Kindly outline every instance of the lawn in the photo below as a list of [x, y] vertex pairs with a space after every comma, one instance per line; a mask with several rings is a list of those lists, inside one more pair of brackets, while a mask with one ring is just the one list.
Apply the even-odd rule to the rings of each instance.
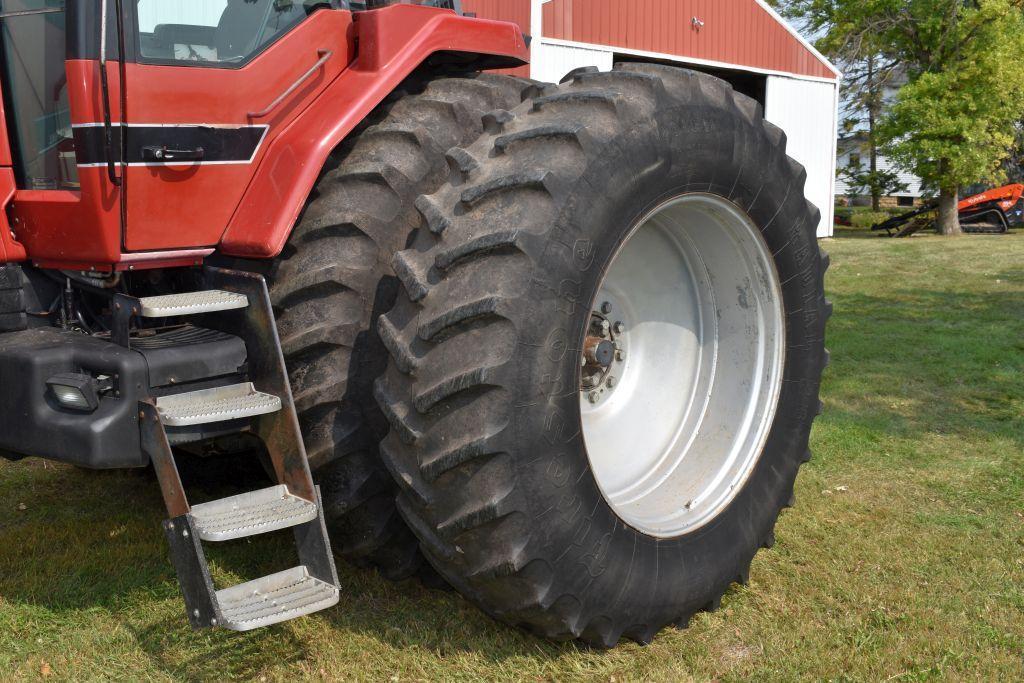
[[[823, 389], [825, 412], [813, 431], [814, 456], [797, 481], [797, 506], [781, 516], [775, 548], [757, 555], [748, 586], [731, 589], [718, 612], [698, 616], [688, 630], [665, 630], [648, 648], [627, 644], [609, 652], [551, 644], [493, 622], [453, 594], [386, 582], [369, 572], [339, 566], [344, 596], [339, 606], [311, 618], [247, 634], [189, 630], [159, 525], [163, 512], [157, 487], [145, 474], [84, 472], [35, 460], [0, 464], [0, 679], [178, 679], [533, 680], [904, 680], [959, 679], [1010, 680], [1024, 678], [1024, 235], [888, 240], [851, 232], [823, 244], [833, 257], [828, 286], [836, 311], [828, 332], [833, 359]], [[287, 539], [270, 538], [221, 548], [213, 556], [215, 573], [222, 582], [276, 570], [290, 564]]]

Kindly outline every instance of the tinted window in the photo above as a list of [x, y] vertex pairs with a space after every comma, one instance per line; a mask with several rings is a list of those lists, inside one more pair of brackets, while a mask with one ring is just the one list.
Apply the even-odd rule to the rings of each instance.
[[140, 54], [146, 60], [196, 63], [228, 66], [243, 63], [315, 11], [322, 8], [339, 7], [345, 4], [339, 0], [138, 0], [136, 11]]
[[1, 7], [4, 12], [52, 10], [47, 12], [8, 17], [2, 21], [4, 89], [7, 106], [6, 111], [13, 149], [16, 156], [19, 186], [30, 189], [74, 189], [79, 186], [72, 134], [65, 67], [65, 16], [63, 0], [4, 0]]

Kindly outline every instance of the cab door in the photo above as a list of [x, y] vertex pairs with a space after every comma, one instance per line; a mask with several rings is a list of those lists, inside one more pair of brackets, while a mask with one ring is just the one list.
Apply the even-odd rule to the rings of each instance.
[[269, 144], [344, 70], [354, 57], [352, 17], [339, 0], [131, 0], [125, 3], [126, 54], [133, 52], [124, 67], [126, 117], [122, 127], [124, 163], [125, 217], [124, 247], [126, 251], [152, 251], [216, 246], [254, 173], [262, 165], [275, 163], [264, 155]]

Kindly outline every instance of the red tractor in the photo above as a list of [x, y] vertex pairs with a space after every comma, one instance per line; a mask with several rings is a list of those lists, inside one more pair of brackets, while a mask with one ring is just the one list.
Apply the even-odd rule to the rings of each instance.
[[[715, 606], [732, 581], [745, 581], [755, 552], [772, 544], [776, 517], [790, 503], [798, 468], [806, 460], [825, 353], [824, 257], [814, 238], [820, 215], [803, 197], [804, 170], [786, 155], [784, 133], [764, 120], [760, 105], [709, 74], [641, 62], [575, 70], [554, 86], [496, 73], [528, 62], [528, 40], [515, 25], [463, 16], [456, 1], [407, 4], [337, 0], [28, 0], [4, 3], [0, 167], [0, 455], [47, 458], [91, 469], [154, 467], [169, 514], [164, 528], [192, 626], [247, 630], [330, 607], [340, 600], [334, 554], [398, 580], [431, 568], [491, 615], [549, 637], [612, 646], [623, 637], [647, 643], [660, 628]], [[275, 486], [190, 506], [174, 459], [183, 449], [208, 457], [262, 447]], [[293, 569], [230, 587], [214, 587], [202, 545], [285, 529], [293, 530], [299, 561]]]

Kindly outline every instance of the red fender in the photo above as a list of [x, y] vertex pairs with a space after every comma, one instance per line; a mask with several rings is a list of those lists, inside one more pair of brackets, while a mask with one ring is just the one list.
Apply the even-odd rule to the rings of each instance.
[[529, 51], [520, 29], [515, 24], [466, 17], [413, 5], [398, 5], [385, 9], [357, 14], [358, 55], [354, 63], [340, 74], [313, 104], [271, 143], [222, 238], [219, 249], [227, 255], [252, 258], [272, 258], [280, 253], [329, 155], [348, 134], [415, 69], [434, 53], [445, 51], [504, 57], [516, 62], [528, 63]]

